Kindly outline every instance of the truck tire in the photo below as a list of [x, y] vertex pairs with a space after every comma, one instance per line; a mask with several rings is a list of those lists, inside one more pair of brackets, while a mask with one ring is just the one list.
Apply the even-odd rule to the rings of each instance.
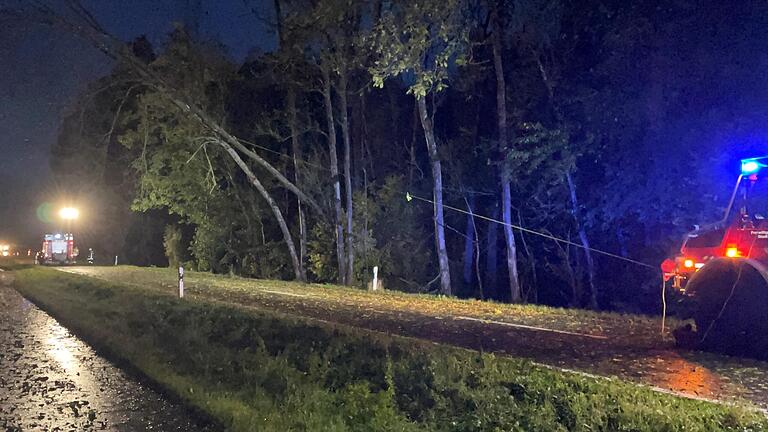
[[746, 259], [721, 258], [709, 262], [691, 278], [686, 288], [694, 303], [693, 317], [696, 323], [698, 338], [698, 349], [736, 356], [768, 359], [768, 280], [766, 271], [759, 263]]

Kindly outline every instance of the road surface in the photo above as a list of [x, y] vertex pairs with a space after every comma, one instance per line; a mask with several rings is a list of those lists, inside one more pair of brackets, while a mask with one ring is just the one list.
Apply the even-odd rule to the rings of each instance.
[[122, 371], [100, 356], [51, 317], [26, 300], [6, 284], [10, 277], [0, 272], [0, 431], [24, 431], [203, 431], [214, 430], [213, 426], [206, 425], [180, 404], [170, 401]]

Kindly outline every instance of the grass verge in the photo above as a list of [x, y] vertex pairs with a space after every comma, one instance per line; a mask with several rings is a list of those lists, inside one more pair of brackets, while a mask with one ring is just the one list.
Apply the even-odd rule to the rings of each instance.
[[[507, 304], [422, 294], [415, 294], [383, 290], [374, 292], [336, 285], [305, 284], [287, 281], [259, 280], [200, 272], [186, 271], [185, 276], [188, 293], [226, 301], [239, 302], [266, 296], [290, 297], [296, 300], [334, 305], [344, 304], [362, 311], [380, 309], [421, 314], [436, 317], [466, 316], [579, 333], [608, 336], [634, 346], [659, 348], [672, 346], [673, 338], [660, 336], [661, 320], [657, 317], [531, 305]], [[67, 268], [63, 270], [113, 281], [117, 281], [164, 290], [170, 293], [176, 289], [177, 277], [175, 269], [126, 266], [89, 266]], [[674, 328], [681, 323], [672, 317], [667, 317], [667, 328]]]
[[723, 406], [669, 396], [613, 380], [595, 379], [537, 367], [528, 362], [298, 318], [254, 308], [244, 308], [208, 300], [180, 299], [133, 285], [121, 285], [41, 268], [18, 271], [14, 282], [17, 289], [82, 337], [117, 360], [129, 363], [155, 382], [232, 431], [322, 430], [327, 431], [665, 431], [768, 430], [768, 419], [745, 408]]

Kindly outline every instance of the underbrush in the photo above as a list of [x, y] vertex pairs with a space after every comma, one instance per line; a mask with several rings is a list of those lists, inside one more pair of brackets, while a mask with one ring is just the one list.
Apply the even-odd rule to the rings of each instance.
[[180, 299], [155, 291], [57, 272], [49, 269], [30, 269], [16, 272], [16, 288], [78, 334], [119, 362], [125, 362], [232, 431], [417, 431], [667, 431], [768, 430], [767, 418], [750, 410], [678, 398], [614, 380], [598, 379], [541, 368], [528, 362], [287, 316], [260, 309], [237, 307], [211, 301]]

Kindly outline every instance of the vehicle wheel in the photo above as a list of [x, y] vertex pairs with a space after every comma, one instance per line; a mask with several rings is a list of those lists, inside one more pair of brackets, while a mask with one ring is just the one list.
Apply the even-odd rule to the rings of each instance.
[[717, 259], [708, 263], [692, 277], [686, 288], [695, 302], [693, 316], [696, 323], [700, 349], [736, 356], [744, 356], [763, 359], [768, 359], [768, 280], [761, 265], [745, 259]]

